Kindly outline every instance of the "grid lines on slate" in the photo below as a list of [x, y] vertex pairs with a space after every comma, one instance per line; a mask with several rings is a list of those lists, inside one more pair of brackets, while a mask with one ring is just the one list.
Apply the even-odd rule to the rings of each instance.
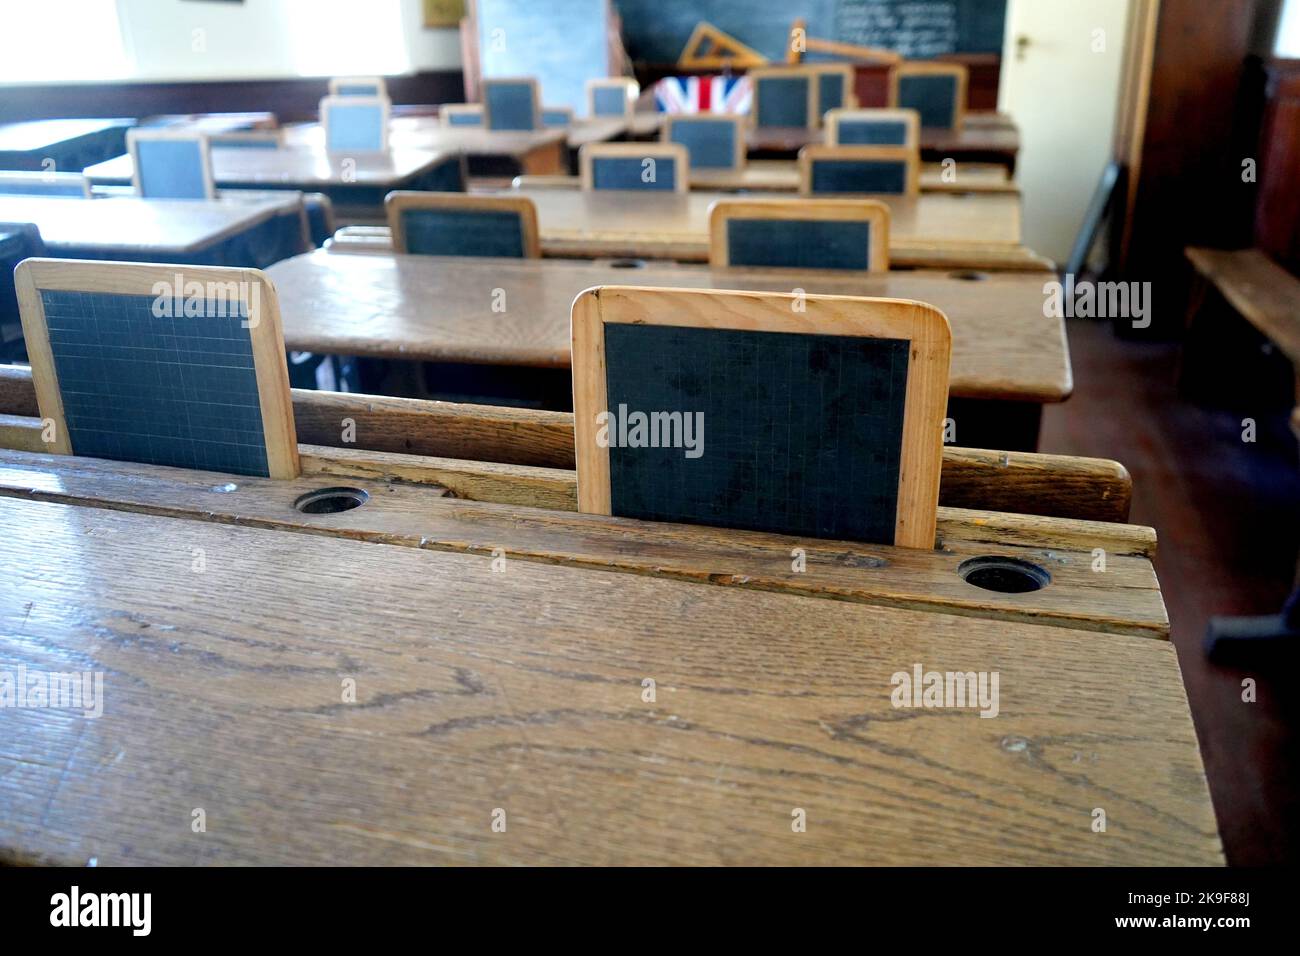
[[174, 318], [153, 316], [154, 296], [41, 290], [47, 325], [72, 450], [76, 455], [251, 475], [269, 475], [250, 333], [239, 315], [213, 315]]
[[605, 326], [607, 392], [610, 415], [659, 412], [703, 413], [703, 456], [688, 460], [682, 448], [620, 447], [619, 431], [610, 423], [610, 468], [612, 513], [621, 516], [882, 543], [893, 543], [910, 343], [906, 340], [611, 323]]

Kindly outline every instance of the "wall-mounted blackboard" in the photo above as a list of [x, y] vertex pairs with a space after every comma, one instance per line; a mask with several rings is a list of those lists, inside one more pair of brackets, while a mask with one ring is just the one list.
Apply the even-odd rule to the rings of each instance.
[[658, 63], [675, 62], [697, 22], [704, 19], [776, 62], [783, 62], [791, 23], [797, 16], [805, 19], [809, 37], [892, 49], [910, 58], [925, 58], [954, 53], [1001, 53], [1006, 7], [1005, 0], [814, 0], [794, 5], [785, 0], [613, 0], [622, 18], [624, 43], [633, 60]]
[[478, 29], [480, 67], [482, 78], [537, 77], [543, 107], [571, 107], [577, 116], [587, 116], [586, 81], [610, 76], [608, 32], [608, 0], [476, 0], [474, 7]]

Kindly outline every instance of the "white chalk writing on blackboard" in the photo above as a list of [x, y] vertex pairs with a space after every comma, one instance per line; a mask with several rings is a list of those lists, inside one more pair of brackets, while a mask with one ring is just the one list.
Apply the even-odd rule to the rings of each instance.
[[907, 57], [924, 58], [953, 52], [958, 47], [958, 20], [956, 3], [950, 0], [853, 0], [838, 0], [836, 10], [836, 34], [842, 42], [893, 49]]

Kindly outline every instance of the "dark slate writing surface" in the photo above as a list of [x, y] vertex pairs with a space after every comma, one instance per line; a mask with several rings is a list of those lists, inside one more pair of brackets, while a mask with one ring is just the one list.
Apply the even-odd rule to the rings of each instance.
[[[642, 325], [606, 324], [605, 335], [608, 404], [615, 417], [609, 424], [612, 514], [621, 516], [881, 543], [894, 541], [909, 345], [905, 340]], [[683, 426], [674, 433], [684, 446], [686, 416], [703, 415], [701, 455], [691, 458], [686, 447], [624, 447], [637, 413], [682, 413]], [[697, 441], [702, 433], [692, 428], [690, 437]]]
[[898, 160], [815, 160], [812, 164], [812, 193], [902, 194], [906, 192], [907, 171], [905, 162]]
[[728, 257], [730, 265], [738, 267], [802, 268], [866, 270], [870, 261], [870, 223], [861, 221], [762, 219], [731, 218], [727, 222]]
[[687, 147], [691, 168], [728, 169], [736, 166], [737, 156], [735, 140], [736, 132], [735, 124], [729, 121], [701, 121], [675, 122], [672, 127], [671, 141]]
[[216, 301], [206, 304], [210, 315], [195, 317], [154, 316], [154, 296], [44, 290], [41, 294], [71, 445], [76, 455], [250, 475], [269, 475], [250, 333], [240, 315], [219, 315]]
[[903, 122], [891, 120], [840, 120], [838, 124], [838, 145], [906, 145], [907, 125]]
[[[676, 183], [675, 162], [656, 157], [653, 167], [648, 166], [644, 158], [632, 157], [597, 157], [592, 159], [592, 184], [594, 189], [674, 191]], [[653, 168], [653, 176], [648, 172]]]
[[510, 211], [499, 210], [407, 209], [402, 214], [408, 253], [450, 256], [525, 257], [523, 234], [519, 214]]
[[955, 121], [957, 86], [956, 79], [948, 75], [920, 75], [900, 77], [898, 83], [898, 107], [916, 109], [920, 115], [921, 127], [951, 128]]

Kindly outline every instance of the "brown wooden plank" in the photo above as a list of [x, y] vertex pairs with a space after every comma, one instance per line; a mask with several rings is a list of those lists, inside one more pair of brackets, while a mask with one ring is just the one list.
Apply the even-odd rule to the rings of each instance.
[[[1163, 642], [1093, 634], [1072, 630], [734, 590], [512, 560], [497, 574], [489, 558], [0, 498], [0, 563], [10, 570], [0, 601], [0, 651], [6, 667], [103, 673], [103, 716], [94, 721], [49, 708], [9, 709], [0, 743], [0, 859], [99, 864], [724, 864], [1221, 864], [1222, 854], [1173, 649]], [[987, 720], [974, 709], [894, 709], [892, 674], [925, 669], [999, 673], [999, 712]], [[1093, 811], [1107, 811], [1108, 832], [1092, 832]], [[807, 812], [807, 832], [791, 832], [795, 808]], [[206, 833], [190, 830], [195, 808], [206, 812]], [[356, 703], [341, 702], [348, 679], [355, 681]], [[491, 828], [496, 809], [505, 811], [506, 832]], [[646, 679], [655, 680], [655, 700], [642, 699]]]
[[1271, 260], [1259, 249], [1224, 250], [1190, 246], [1186, 251], [1187, 257], [1199, 273], [1207, 278], [1229, 303], [1261, 333], [1267, 337], [1296, 365], [1300, 367], [1300, 281]]
[[570, 365], [570, 308], [578, 293], [600, 284], [790, 292], [908, 299], [934, 305], [948, 316], [954, 337], [949, 391], [956, 397], [1047, 403], [1066, 400], [1074, 387], [1063, 318], [1044, 314], [1043, 274], [898, 271], [855, 277], [807, 273], [796, 278], [767, 270], [698, 268], [656, 263], [632, 270], [610, 263], [473, 259], [448, 257], [343, 255], [319, 252], [279, 262], [268, 270], [279, 292], [287, 346], [299, 350], [389, 358], [566, 368]]
[[[517, 190], [536, 203], [544, 255], [597, 257], [620, 256], [708, 261], [708, 208], [713, 201], [728, 194], [699, 191], [669, 195], [629, 194], [625, 191], [576, 191], [556, 189]], [[876, 196], [891, 209], [890, 260], [896, 266], [955, 268], [1032, 268], [1033, 255], [1021, 245], [1020, 197], [1013, 193], [926, 193], [916, 196]]]
[[[422, 467], [445, 471], [451, 465], [417, 460], [421, 457], [463, 460], [455, 469], [463, 477], [453, 490], [479, 500], [523, 502], [522, 494], [539, 486], [528, 476], [512, 491], [502, 484], [509, 474], [498, 471], [476, 483], [475, 475], [494, 463], [564, 470], [546, 490], [547, 501], [572, 497], [574, 458], [573, 416], [565, 413], [294, 389], [292, 395], [299, 443], [402, 455], [401, 477], [416, 481]], [[944, 447], [939, 502], [945, 506], [1109, 522], [1127, 521], [1132, 489], [1131, 479], [1123, 465], [1111, 460], [951, 447]], [[43, 452], [28, 369], [0, 366], [0, 447]], [[490, 490], [505, 497], [479, 497]]]
[[[762, 590], [792, 591], [822, 597], [893, 606], [939, 608], [958, 614], [1060, 623], [1065, 626], [1166, 637], [1169, 624], [1149, 557], [1153, 532], [1128, 526], [940, 508], [937, 550], [908, 549], [635, 520], [447, 498], [443, 489], [357, 478], [345, 482], [371, 495], [362, 507], [336, 514], [302, 514], [292, 506], [299, 496], [341, 482], [310, 475], [289, 482], [81, 458], [0, 451], [0, 495], [73, 503], [349, 537], [413, 547], [489, 553], [498, 548], [515, 557]], [[965, 558], [988, 555], [1016, 557], [1045, 569], [1052, 577], [1049, 585], [1032, 593], [1004, 594], [973, 587], [956, 572]], [[1094, 548], [1106, 552], [1105, 571], [1095, 570]], [[806, 553], [806, 570], [794, 569], [795, 548]]]

